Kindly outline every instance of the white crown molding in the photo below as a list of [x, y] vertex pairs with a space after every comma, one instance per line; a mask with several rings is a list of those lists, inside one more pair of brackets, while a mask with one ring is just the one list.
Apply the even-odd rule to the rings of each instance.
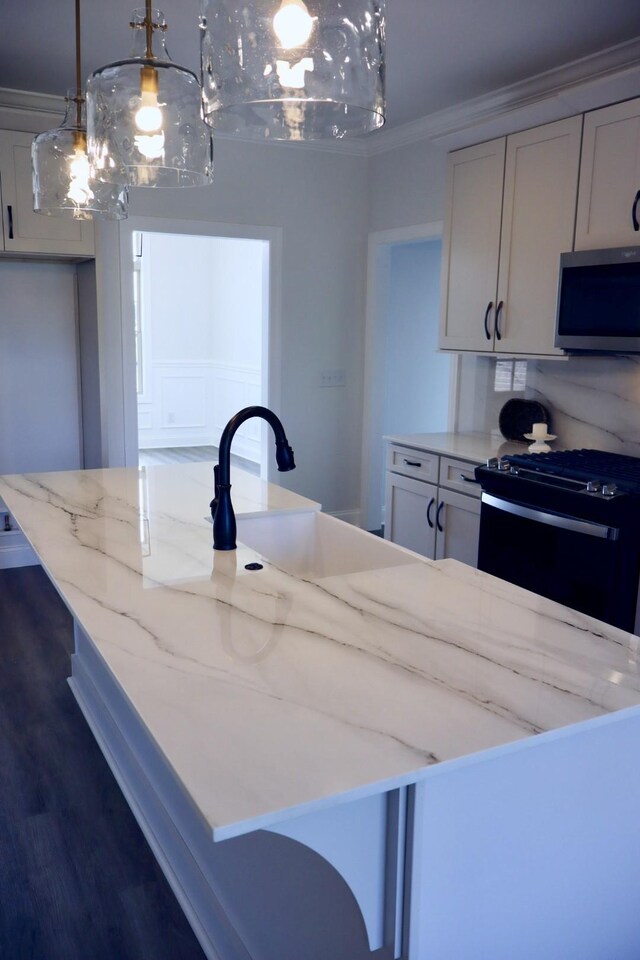
[[56, 116], [65, 115], [65, 101], [64, 97], [43, 94], [5, 88], [0, 88], [0, 111], [13, 111], [21, 113], [36, 113], [41, 115]]
[[[435, 140], [501, 117], [534, 104], [576, 91], [585, 86], [631, 74], [640, 75], [640, 36], [625, 42], [511, 85], [433, 113], [417, 120], [381, 131], [366, 141], [370, 157], [423, 140]], [[635, 91], [640, 94], [640, 80]]]

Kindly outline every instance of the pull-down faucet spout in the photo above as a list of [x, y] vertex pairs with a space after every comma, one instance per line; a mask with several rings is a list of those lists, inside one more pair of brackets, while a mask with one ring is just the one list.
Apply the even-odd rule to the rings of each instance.
[[253, 417], [259, 417], [268, 422], [274, 431], [276, 446], [276, 459], [279, 471], [288, 471], [295, 468], [293, 451], [289, 445], [281, 421], [273, 412], [263, 406], [251, 406], [241, 410], [230, 419], [223, 431], [220, 442], [218, 463], [214, 469], [215, 496], [210, 505], [213, 522], [213, 547], [218, 550], [232, 550], [236, 548], [236, 522], [230, 494], [230, 456], [232, 440], [238, 428], [247, 420]]

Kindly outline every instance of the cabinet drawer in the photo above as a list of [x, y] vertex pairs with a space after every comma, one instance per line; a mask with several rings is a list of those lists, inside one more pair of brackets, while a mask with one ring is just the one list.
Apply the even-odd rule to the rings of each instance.
[[387, 458], [387, 469], [393, 472], [435, 483], [437, 483], [438, 475], [438, 455], [410, 448], [389, 444]]
[[475, 481], [474, 471], [476, 464], [467, 461], [444, 457], [440, 458], [439, 480], [440, 486], [479, 498], [481, 493], [480, 484]]

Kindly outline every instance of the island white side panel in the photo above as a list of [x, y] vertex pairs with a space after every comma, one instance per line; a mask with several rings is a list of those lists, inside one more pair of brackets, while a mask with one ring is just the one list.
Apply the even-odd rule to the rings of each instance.
[[640, 880], [640, 716], [627, 712], [620, 719], [524, 750], [436, 776], [415, 787], [409, 960], [480, 960], [567, 960], [570, 956], [584, 960], [636, 960], [640, 954], [640, 912], [637, 905]]

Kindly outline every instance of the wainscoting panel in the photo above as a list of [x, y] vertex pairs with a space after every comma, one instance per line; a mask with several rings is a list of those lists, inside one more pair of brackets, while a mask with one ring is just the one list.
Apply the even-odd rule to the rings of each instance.
[[206, 376], [192, 373], [182, 374], [169, 374], [161, 372], [159, 376], [161, 423], [162, 428], [195, 430], [206, 429]]
[[[153, 366], [146, 394], [138, 401], [139, 448], [144, 449], [187, 446], [218, 446], [221, 434], [227, 422], [239, 409], [261, 403], [261, 375], [259, 369], [197, 360], [182, 361], [174, 363], [158, 363]], [[233, 452], [238, 455], [254, 462], [259, 463], [261, 428], [259, 420], [251, 419], [239, 429], [234, 439]]]

